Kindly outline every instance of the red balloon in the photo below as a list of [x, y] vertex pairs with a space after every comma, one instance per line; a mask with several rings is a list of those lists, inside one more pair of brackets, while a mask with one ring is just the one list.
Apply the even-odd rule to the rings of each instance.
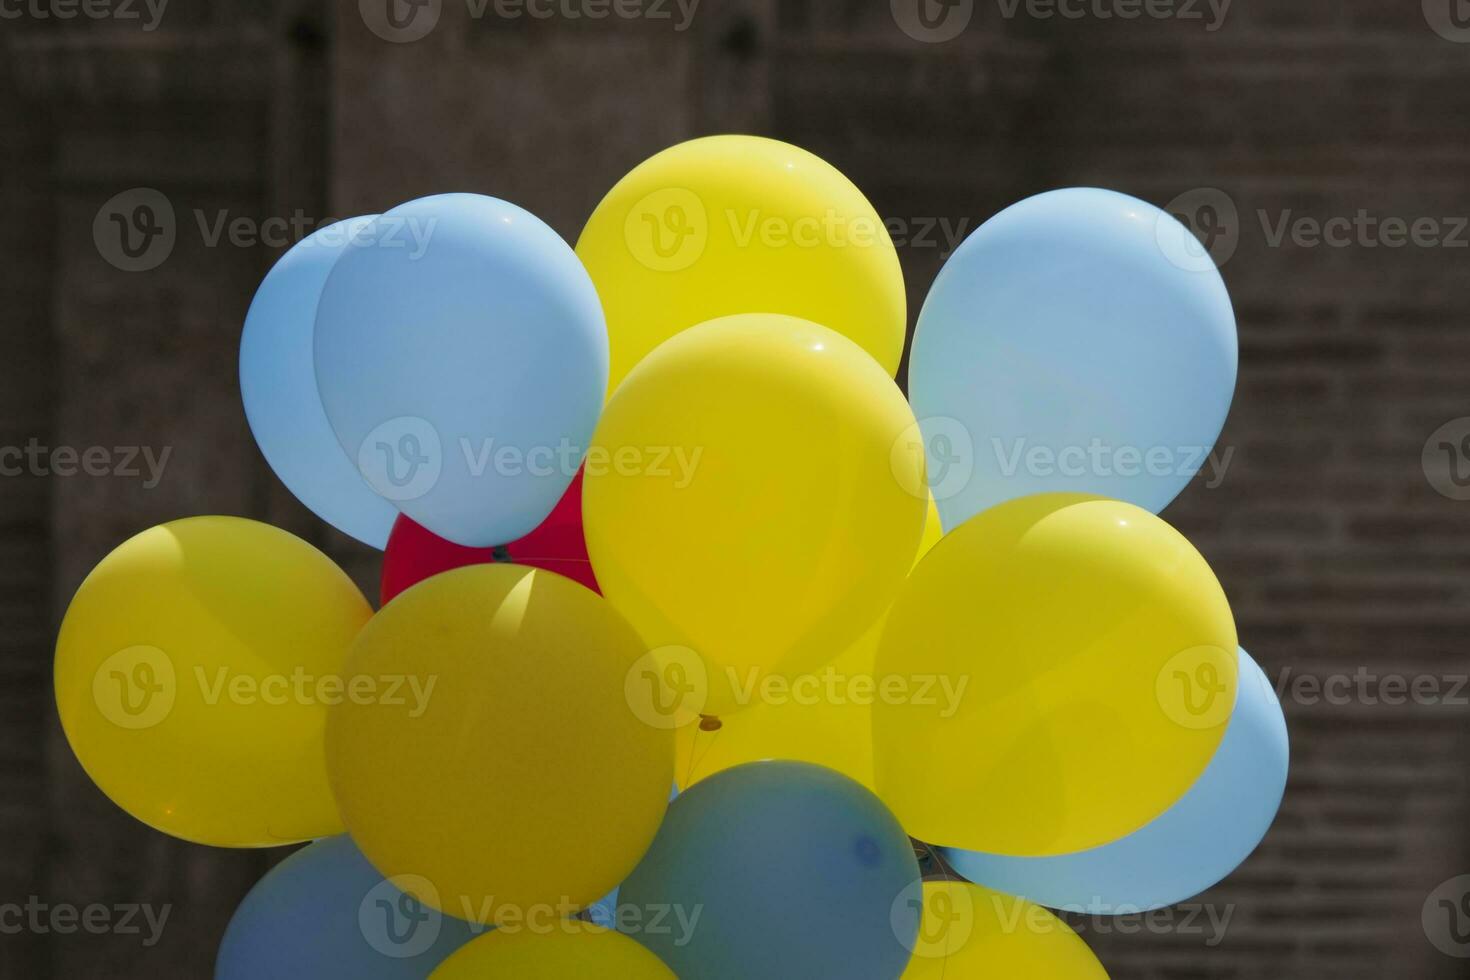
[[404, 590], [434, 575], [457, 568], [480, 563], [509, 562], [535, 567], [562, 574], [601, 595], [588, 555], [581, 517], [582, 473], [580, 469], [563, 496], [545, 520], [529, 534], [509, 544], [490, 548], [467, 547], [442, 539], [401, 513], [394, 523], [385, 551], [381, 580], [381, 604], [385, 605]]

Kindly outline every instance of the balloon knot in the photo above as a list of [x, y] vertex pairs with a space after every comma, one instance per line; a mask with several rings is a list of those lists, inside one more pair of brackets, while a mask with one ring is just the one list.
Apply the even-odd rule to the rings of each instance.
[[709, 715], [701, 715], [699, 725], [700, 730], [706, 732], [713, 732], [722, 729], [722, 722], [717, 716]]

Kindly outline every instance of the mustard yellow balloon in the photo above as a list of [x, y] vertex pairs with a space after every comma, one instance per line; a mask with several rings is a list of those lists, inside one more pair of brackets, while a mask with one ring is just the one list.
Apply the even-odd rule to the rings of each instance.
[[676, 332], [710, 319], [747, 312], [782, 313], [822, 323], [848, 336], [878, 361], [889, 376], [896, 374], [903, 348], [906, 321], [905, 294], [899, 261], [883, 220], [855, 185], [825, 161], [793, 145], [754, 136], [726, 135], [693, 140], [665, 150], [637, 166], [608, 193], [587, 222], [576, 247], [603, 300], [610, 341], [610, 394], [638, 361]]
[[458, 949], [430, 975], [430, 980], [485, 980], [490, 977], [519, 980], [567, 980], [571, 978], [597, 978], [601, 980], [675, 980], [675, 975], [658, 957], [632, 939], [590, 923], [567, 921], [536, 928], [509, 928], [492, 931]]
[[400, 680], [398, 699], [349, 699], [330, 710], [326, 761], [345, 824], [359, 848], [383, 874], [427, 904], [463, 919], [497, 924], [557, 909], [564, 914], [597, 901], [625, 878], [646, 850], [665, 812], [673, 771], [672, 733], [645, 724], [632, 713], [624, 696], [625, 677], [643, 652], [633, 629], [599, 596], [560, 575], [511, 564], [486, 564], [457, 569], [426, 580], [396, 597], [362, 630], [348, 658], [349, 675]]
[[346, 574], [315, 548], [282, 530], [246, 519], [211, 516], [176, 521], [146, 530], [117, 547], [84, 580], [65, 614], [56, 647], [55, 689], [61, 724], [76, 756], [93, 781], [125, 811], [156, 829], [189, 841], [224, 847], [278, 846], [341, 832], [323, 761], [323, 733], [328, 705], [342, 693], [340, 673], [350, 644], [372, 611]]
[[[690, 725], [678, 729], [678, 783], [685, 787], [729, 767], [765, 759], [784, 759], [811, 762], [836, 770], [874, 790], [871, 724], [871, 703], [883, 694], [881, 678], [875, 676], [874, 663], [884, 620], [880, 619], [826, 667], [816, 672], [792, 676], [776, 675], [776, 682], [767, 685], [766, 696], [751, 708], [721, 717], [719, 728]], [[916, 563], [942, 535], [937, 509], [931, 497], [918, 553]]]
[[697, 714], [723, 714], [755, 703], [763, 674], [777, 668], [799, 672], [827, 663], [863, 634], [890, 602], [918, 545], [926, 509], [922, 454], [891, 452], [915, 427], [907, 402], [881, 368], [856, 345], [824, 326], [773, 314], [749, 314], [704, 323], [670, 339], [634, 369], [605, 410], [587, 458], [583, 505], [590, 558], [605, 595], [639, 631], [656, 661], [645, 674], [668, 681], [663, 695], [650, 686], [642, 710], [655, 724], [667, 704], [671, 728]]
[[1090, 949], [1074, 930], [1048, 910], [1025, 900], [962, 881], [925, 881], [922, 886], [922, 908], [919, 933], [903, 980], [1107, 980], [1107, 973]]
[[1148, 512], [1124, 502], [1073, 494], [1045, 494], [1013, 500], [979, 514], [952, 531], [919, 563], [892, 606], [879, 646], [877, 673], [938, 679], [963, 693], [956, 701], [880, 701], [874, 705], [875, 771], [879, 793], [912, 835], [931, 843], [1016, 856], [1057, 855], [1104, 845], [1138, 829], [1176, 803], [1204, 770], [1220, 742], [1236, 697], [1236, 631], [1227, 599], [1203, 557], [1176, 530]]

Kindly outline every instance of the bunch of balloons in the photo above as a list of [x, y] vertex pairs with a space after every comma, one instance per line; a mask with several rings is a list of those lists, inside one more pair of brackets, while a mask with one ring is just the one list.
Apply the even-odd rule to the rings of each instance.
[[[1286, 730], [1269, 682], [1239, 646], [1226, 596], [1200, 553], [1156, 514], [1184, 487], [1218, 437], [1236, 381], [1236, 328], [1222, 279], [1182, 224], [1141, 200], [1079, 188], [1030, 197], [989, 220], [949, 258], [918, 316], [905, 397], [893, 380], [905, 344], [905, 285], [886, 225], [852, 182], [814, 155], [775, 140], [725, 135], [677, 145], [638, 165], [595, 208], [574, 249], [532, 214], [494, 197], [447, 193], [322, 228], [293, 247], [266, 275], [244, 322], [239, 379], [249, 425], [276, 476], [322, 520], [385, 553], [378, 611], [322, 552], [284, 531], [239, 517], [191, 517], [144, 531], [106, 556], [78, 589], [59, 632], [55, 679], [60, 718], [75, 754], [101, 789], [137, 819], [184, 840], [237, 849], [313, 842], [271, 870], [242, 903], [219, 947], [219, 978], [395, 978], [1104, 977], [1101, 965], [1049, 908], [1117, 916], [1183, 900], [1222, 879], [1255, 848], [1275, 815], [1287, 772]], [[923, 880], [916, 854], [934, 850], [961, 874]]]

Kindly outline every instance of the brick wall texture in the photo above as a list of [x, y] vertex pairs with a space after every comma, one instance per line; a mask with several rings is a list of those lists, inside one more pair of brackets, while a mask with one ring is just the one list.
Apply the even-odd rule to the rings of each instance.
[[[119, 0], [94, 17], [46, 0], [5, 6], [0, 28], [0, 283], [5, 350], [0, 362], [0, 445], [170, 447], [164, 479], [31, 474], [0, 479], [0, 705], [0, 902], [170, 904], [163, 939], [32, 930], [0, 934], [0, 977], [204, 977], [233, 905], [279, 854], [217, 851], [177, 843], [136, 825], [92, 787], [61, 738], [50, 696], [51, 646], [64, 605], [88, 569], [122, 538], [164, 519], [215, 511], [269, 519], [321, 545], [371, 590], [375, 557], [314, 520], [276, 483], [249, 439], [234, 377], [238, 333], [252, 290], [284, 244], [212, 238], [218, 218], [323, 220], [446, 189], [491, 192], [534, 210], [570, 239], [605, 189], [640, 159], [677, 140], [720, 131], [758, 132], [804, 145], [846, 171], [888, 217], [935, 232], [900, 245], [914, 312], [956, 233], [970, 229], [1012, 200], [1053, 187], [1095, 184], [1170, 203], [1217, 246], [1240, 323], [1240, 386], [1221, 445], [1235, 453], [1220, 486], [1194, 485], [1165, 513], [1209, 558], [1231, 597], [1243, 642], [1282, 687], [1293, 740], [1293, 773], [1278, 824], [1246, 867], [1173, 920], [1075, 921], [1116, 978], [1449, 977], [1466, 973], [1432, 944], [1420, 916], [1431, 890], [1470, 869], [1469, 692], [1470, 504], [1423, 455], [1465, 465], [1459, 434], [1430, 435], [1469, 413], [1466, 261], [1470, 254], [1470, 31], [1457, 0], [1216, 0], [825, 0], [726, 0], [695, 5], [643, 0], [637, 17], [572, 18], [598, 4], [561, 0], [545, 18], [462, 0], [443, 0], [434, 29], [413, 43], [388, 42], [367, 27], [369, 2], [218, 0], [151, 9]], [[176, 244], [163, 263], [127, 273], [104, 260], [92, 220], [107, 199], [141, 185], [162, 191], [176, 211]], [[1399, 676], [1436, 692], [1401, 700], [1387, 688]], [[1335, 676], [1346, 697], [1314, 697], [1313, 681]], [[1417, 241], [1394, 235], [1395, 220], [1422, 229]]]

